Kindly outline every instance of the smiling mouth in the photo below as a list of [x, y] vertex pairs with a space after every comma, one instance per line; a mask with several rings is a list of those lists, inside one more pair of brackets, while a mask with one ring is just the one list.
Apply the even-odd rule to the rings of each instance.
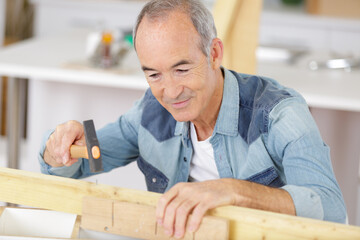
[[187, 100], [175, 103], [172, 103], [172, 107], [176, 109], [180, 109], [186, 107], [188, 104], [190, 100], [190, 98], [188, 99]]

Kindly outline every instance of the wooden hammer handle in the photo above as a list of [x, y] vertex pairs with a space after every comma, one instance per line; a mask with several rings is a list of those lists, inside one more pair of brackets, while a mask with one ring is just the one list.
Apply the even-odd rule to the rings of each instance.
[[84, 158], [88, 159], [89, 158], [88, 155], [87, 147], [86, 146], [72, 145], [70, 148], [70, 152], [71, 158]]

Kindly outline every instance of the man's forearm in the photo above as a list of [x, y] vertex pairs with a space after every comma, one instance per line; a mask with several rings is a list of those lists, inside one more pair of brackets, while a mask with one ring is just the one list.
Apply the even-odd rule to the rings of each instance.
[[234, 205], [252, 208], [269, 211], [288, 214], [292, 215], [296, 215], [295, 206], [291, 197], [289, 193], [282, 189], [274, 188], [266, 186], [252, 182], [242, 180], [232, 179], [222, 179], [222, 181], [228, 182], [229, 186], [230, 186], [234, 189], [235, 197], [235, 203]]

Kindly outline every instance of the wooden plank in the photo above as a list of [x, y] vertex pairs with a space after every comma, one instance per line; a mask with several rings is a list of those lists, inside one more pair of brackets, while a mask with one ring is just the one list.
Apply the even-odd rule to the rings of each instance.
[[237, 11], [240, 7], [242, 0], [219, 0], [215, 2], [213, 11], [213, 15], [215, 23], [217, 30], [217, 34], [220, 39], [224, 40], [229, 37], [228, 36], [233, 26], [233, 24], [236, 18]]
[[83, 197], [88, 196], [98, 197], [124, 201], [133, 202], [155, 206], [160, 196], [160, 194], [150, 192], [128, 189], [121, 188], [78, 180], [54, 176], [7, 168], [0, 168], [0, 201], [17, 204], [76, 214], [81, 216], [82, 208], [82, 201]]
[[[83, 207], [81, 227], [86, 229], [115, 234], [144, 239], [170, 239], [165, 234], [162, 227], [158, 226], [156, 222], [155, 211], [155, 207], [141, 204], [125, 202], [107, 199], [89, 197], [85, 197], [83, 203]], [[206, 240], [211, 239], [224, 240], [228, 239], [228, 220], [216, 217], [206, 216], [203, 220], [198, 231], [194, 234], [186, 233], [183, 239], [188, 240]]]
[[[80, 215], [82, 214], [82, 203], [83, 197], [88, 196], [117, 200], [151, 206], [156, 206], [158, 200], [161, 195], [154, 193], [143, 191], [127, 189], [104, 185], [97, 185], [93, 183], [77, 180], [52, 176], [12, 169], [0, 168], [0, 201], [8, 202], [59, 211], [74, 213]], [[210, 216], [222, 217], [230, 220], [229, 235], [229, 239], [264, 239], [268, 240], [295, 239], [360, 239], [360, 227], [353, 226], [292, 216], [252, 209], [232, 206], [219, 207], [208, 212]]]
[[241, 6], [238, 10], [235, 21], [233, 27], [231, 31], [231, 36], [226, 40], [225, 45], [225, 53], [227, 57], [229, 64], [229, 68], [241, 72], [251, 74], [256, 74], [256, 51], [258, 44], [259, 27], [260, 19], [260, 15], [262, 7], [262, 0], [242, 0]]
[[84, 197], [83, 203], [82, 214], [81, 227], [91, 230], [102, 231], [106, 231], [110, 228], [111, 231], [114, 225], [113, 220], [113, 216], [114, 200], [101, 198], [97, 198], [93, 201], [87, 201], [85, 200], [93, 197]]
[[78, 239], [80, 231], [81, 220], [81, 216], [78, 215], [75, 221], [75, 222], [71, 236], [71, 239]]
[[0, 218], [5, 208], [5, 206], [0, 206]]
[[262, 7], [262, 0], [218, 0], [215, 4], [213, 12], [214, 18], [217, 27], [218, 37], [224, 42], [224, 51], [223, 66], [230, 69], [244, 73], [255, 74], [256, 70], [256, 51], [258, 42], [260, 15]]

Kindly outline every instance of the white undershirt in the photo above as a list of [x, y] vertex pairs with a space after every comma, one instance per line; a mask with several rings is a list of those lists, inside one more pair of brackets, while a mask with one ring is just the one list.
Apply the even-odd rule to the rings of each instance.
[[196, 181], [202, 181], [214, 179], [219, 179], [219, 174], [215, 163], [214, 154], [213, 148], [210, 142], [210, 137], [203, 141], [198, 141], [196, 131], [193, 123], [190, 123], [191, 133], [190, 135], [193, 147], [193, 156], [190, 165], [190, 172], [189, 181], [193, 182]]

